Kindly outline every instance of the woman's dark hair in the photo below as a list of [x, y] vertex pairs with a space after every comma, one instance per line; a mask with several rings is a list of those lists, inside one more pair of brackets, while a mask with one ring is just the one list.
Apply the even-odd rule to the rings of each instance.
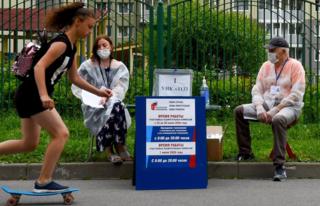
[[98, 44], [101, 39], [106, 39], [104, 40], [108, 41], [112, 48], [111, 53], [109, 58], [110, 58], [111, 61], [113, 58], [113, 45], [112, 41], [108, 36], [104, 35], [99, 35], [101, 36], [97, 36], [93, 45], [92, 49], [92, 53], [91, 60], [93, 61], [97, 60], [96, 61], [100, 62], [100, 58], [97, 53], [98, 48]]
[[88, 17], [96, 18], [95, 17], [94, 13], [90, 9], [84, 8], [84, 3], [80, 2], [73, 2], [75, 3], [68, 4], [62, 7], [54, 9], [48, 12], [46, 16], [45, 26], [47, 30], [52, 31], [59, 31], [66, 27], [67, 26], [69, 26], [73, 24], [76, 18], [81, 18], [79, 19], [84, 20]]

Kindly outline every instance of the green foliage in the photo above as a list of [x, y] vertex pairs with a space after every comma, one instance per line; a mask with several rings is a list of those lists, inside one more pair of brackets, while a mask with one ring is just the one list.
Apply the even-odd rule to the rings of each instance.
[[[83, 124], [83, 120], [82, 115], [66, 115], [62, 117], [70, 132], [70, 136], [60, 160], [62, 162], [84, 162], [88, 157], [88, 149], [89, 149], [91, 134], [90, 136], [89, 131]], [[48, 133], [42, 130], [40, 139], [40, 143], [36, 150], [32, 152], [10, 155], [0, 155], [0, 163], [38, 163], [43, 161], [44, 154], [48, 144], [50, 140]], [[1, 113], [0, 118], [1, 123], [0, 126], [0, 143], [6, 140], [15, 139], [21, 139], [20, 120], [18, 116], [11, 110], [8, 111]], [[133, 149], [135, 134], [135, 122], [133, 117], [133, 122], [131, 126], [128, 131], [127, 143], [129, 151], [133, 154]], [[99, 153], [94, 151], [93, 159], [96, 161], [106, 161], [106, 157], [104, 153]]]
[[68, 80], [67, 75], [64, 75], [57, 85], [55, 85], [54, 95], [53, 97], [55, 102], [57, 106], [58, 111], [63, 114], [70, 114], [74, 115], [75, 114], [82, 115], [81, 106], [81, 101], [74, 96], [71, 91], [71, 82]]
[[[173, 65], [182, 68], [191, 68], [195, 70], [201, 70], [206, 68], [212, 70], [219, 67], [219, 70], [231, 70], [232, 66], [236, 66], [238, 70], [250, 72], [257, 70], [265, 59], [263, 28], [241, 13], [221, 11], [218, 12], [215, 8], [210, 8], [208, 4], [200, 5], [195, 1], [190, 1], [171, 7], [171, 15], [166, 12], [164, 17], [167, 21], [165, 27], [163, 48], [165, 52], [171, 52], [165, 56], [165, 62], [168, 62], [170, 58]], [[150, 41], [150, 24], [144, 35], [144, 44], [148, 53], [152, 52], [148, 45]], [[158, 44], [156, 27], [152, 27], [154, 34], [153, 42], [154, 46], [154, 51], [157, 51]], [[171, 23], [167, 23], [171, 16]], [[157, 59], [156, 52], [154, 52], [155, 59]], [[172, 51], [167, 51], [169, 46]], [[140, 35], [140, 43], [143, 37]]]
[[[299, 161], [320, 161], [320, 142], [318, 136], [320, 129], [319, 124], [304, 124], [301, 122], [288, 130], [288, 140], [293, 149], [296, 153]], [[62, 116], [70, 132], [70, 137], [59, 162], [82, 162], [86, 161], [91, 138], [87, 128], [84, 128], [82, 116], [74, 115]], [[209, 111], [206, 116], [207, 120], [207, 125], [222, 125], [224, 129], [224, 137], [223, 144], [225, 161], [234, 161], [234, 158], [238, 151], [236, 141], [234, 120], [231, 108], [220, 111]], [[268, 157], [270, 151], [272, 147], [272, 130], [270, 126], [260, 123], [251, 123], [250, 127], [252, 138], [252, 147], [258, 161], [270, 161]], [[28, 153], [9, 155], [0, 155], [0, 163], [29, 163], [42, 162], [43, 156], [50, 139], [47, 133], [42, 130], [40, 144], [35, 151]], [[20, 128], [20, 121], [14, 112], [8, 111], [0, 114], [0, 120], [3, 124], [0, 124], [0, 142], [11, 139], [19, 139], [21, 135]], [[127, 143], [130, 153], [133, 154], [135, 138], [135, 117], [132, 116], [133, 123], [128, 132]], [[105, 153], [99, 153], [94, 150], [93, 157], [93, 161], [107, 161]]]
[[306, 85], [307, 85], [305, 93], [304, 100], [303, 116], [304, 122], [318, 122], [320, 119], [319, 117], [320, 113], [319, 107], [320, 105], [320, 96], [319, 92], [320, 84], [319, 78], [314, 74], [312, 74], [306, 73]]
[[135, 97], [138, 96], [145, 96], [149, 95], [149, 87], [150, 81], [149, 74], [148, 70], [144, 70], [143, 68], [139, 67], [135, 67], [134, 71], [132, 75], [130, 75], [130, 79], [129, 88], [127, 92], [126, 97], [124, 102], [127, 104], [134, 104], [135, 102]]
[[0, 60], [0, 66], [4, 69], [0, 70], [0, 74], [2, 82], [0, 84], [0, 106], [2, 106], [5, 108], [7, 108], [11, 106], [13, 102], [13, 98], [16, 88], [19, 84], [19, 80], [17, 80], [11, 71], [11, 68], [13, 60], [6, 58], [4, 58], [4, 62], [1, 62]]
[[228, 74], [222, 73], [218, 73], [215, 71], [205, 71], [198, 71], [200, 72], [195, 71], [194, 75], [193, 86], [193, 95], [196, 96], [200, 95], [200, 89], [202, 82], [203, 75], [207, 80], [208, 85], [210, 94], [210, 103], [213, 104], [219, 105], [224, 107], [233, 108], [238, 105], [243, 103], [247, 103], [251, 101], [251, 91], [252, 87], [255, 82], [255, 75], [240, 76], [236, 76]]

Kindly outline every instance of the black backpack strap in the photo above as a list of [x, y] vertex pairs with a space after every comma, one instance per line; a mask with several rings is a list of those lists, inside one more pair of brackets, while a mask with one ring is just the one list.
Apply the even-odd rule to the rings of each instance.
[[45, 28], [41, 31], [39, 31], [37, 32], [39, 43], [40, 41], [40, 45], [44, 45], [47, 44], [48, 39], [48, 35], [46, 30]]

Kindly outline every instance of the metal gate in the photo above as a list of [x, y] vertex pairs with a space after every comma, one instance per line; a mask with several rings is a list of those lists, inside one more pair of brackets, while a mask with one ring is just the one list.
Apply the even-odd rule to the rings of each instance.
[[[116, 46], [116, 58], [124, 62], [130, 71], [130, 85], [126, 100], [127, 104], [134, 104], [134, 96], [151, 94], [154, 68], [190, 68], [195, 72], [193, 86], [194, 95], [198, 95], [202, 77], [206, 77], [209, 85], [212, 104], [218, 104], [232, 109], [238, 104], [251, 102], [251, 89], [260, 66], [266, 59], [266, 53], [263, 47], [273, 36], [282, 36], [288, 40], [290, 47], [290, 56], [295, 58], [302, 62], [306, 71], [307, 87], [304, 100], [305, 104], [303, 115], [305, 121], [319, 122], [319, 63], [320, 59], [319, 46], [320, 31], [319, 18], [320, 6], [319, 1], [295, 0], [178, 0], [171, 1], [138, 0], [86, 0], [86, 5], [96, 11], [99, 21], [91, 36], [79, 42], [78, 49], [79, 63], [90, 55], [92, 42], [96, 35], [103, 33], [110, 35]], [[16, 0], [10, 1], [2, 0], [0, 14], [1, 33], [0, 44], [0, 108], [7, 109], [12, 107], [12, 98], [17, 81], [11, 74], [10, 69], [13, 59], [25, 41], [33, 39], [37, 31], [41, 30], [43, 21], [46, 11], [54, 6], [72, 2], [65, 0]], [[69, 90], [69, 84], [66, 79], [57, 86], [55, 97], [61, 111], [73, 113], [79, 111], [79, 102], [74, 98]]]
[[[130, 71], [130, 87], [127, 96], [127, 104], [134, 104], [134, 97], [138, 95], [145, 95], [151, 92], [149, 81], [153, 65], [153, 51], [152, 44], [145, 37], [153, 28], [149, 29], [149, 25], [153, 25], [154, 11], [152, 1], [128, 0], [130, 1], [114, 0], [89, 0], [85, 2], [86, 6], [94, 11], [98, 20], [96, 25], [92, 33], [89, 37], [78, 42], [77, 46], [78, 50], [77, 55], [79, 64], [84, 60], [90, 57], [91, 53], [92, 44], [96, 36], [100, 34], [106, 34], [111, 37], [115, 46], [114, 55], [115, 58], [124, 62]], [[0, 109], [7, 109], [11, 108], [13, 104], [13, 97], [15, 89], [20, 82], [11, 74], [11, 66], [16, 56], [26, 42], [36, 40], [37, 36], [37, 32], [43, 30], [45, 16], [48, 10], [75, 1], [55, 0], [15, 0], [11, 1], [1, 0], [0, 17], [0, 25], [1, 25], [0, 38]], [[61, 82], [56, 86], [54, 98], [57, 103], [59, 112], [75, 113], [80, 112], [80, 108], [79, 101], [73, 97], [70, 91], [70, 84], [65, 76]]]
[[307, 122], [319, 122], [319, 67], [320, 55], [319, 50], [320, 26], [319, 21], [320, 1], [290, 0], [201, 0], [185, 0], [170, 3], [165, 13], [164, 34], [162, 34], [164, 44], [158, 44], [157, 61], [159, 66], [182, 68], [191, 68], [195, 72], [194, 95], [198, 95], [202, 77], [206, 77], [209, 84], [212, 103], [233, 108], [237, 105], [251, 101], [251, 89], [254, 83], [259, 68], [266, 59], [266, 52], [263, 46], [268, 43], [269, 39], [275, 36], [282, 36], [288, 41], [290, 48], [290, 56], [300, 60], [305, 67], [307, 86], [304, 100], [305, 104], [303, 118]]

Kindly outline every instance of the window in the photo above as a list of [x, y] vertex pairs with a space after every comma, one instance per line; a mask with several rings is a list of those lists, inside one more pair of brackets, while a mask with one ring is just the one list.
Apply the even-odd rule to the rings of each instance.
[[296, 26], [296, 33], [298, 34], [302, 34], [303, 32], [303, 24], [301, 23], [297, 23]]
[[219, 0], [210, 0], [210, 8], [217, 7], [215, 6], [219, 5]]
[[284, 3], [285, 5], [285, 2], [280, 0], [260, 0], [259, 3], [260, 4], [259, 7], [260, 9], [264, 9], [269, 10], [272, 8], [273, 9], [282, 9], [283, 5]]
[[145, 23], [149, 22], [150, 14], [150, 7], [154, 5], [154, 0], [144, 0], [145, 3], [142, 3], [140, 9], [141, 14], [140, 19], [140, 23]]
[[259, 0], [259, 9], [266, 9], [267, 3], [267, 1], [263, 0]]
[[310, 31], [315, 34], [313, 35], [316, 37], [320, 37], [320, 21], [317, 26], [317, 24], [316, 21], [314, 27], [315, 28], [314, 31]]
[[214, 8], [218, 5], [218, 1], [217, 3], [218, 0], [203, 0], [203, 4], [210, 7], [210, 8]]
[[275, 10], [302, 10], [303, 6], [303, 1], [301, 0], [259, 0], [259, 9], [264, 9], [268, 10], [271, 8]]
[[[282, 7], [280, 7], [284, 10], [288, 10], [288, 3], [289, 5], [288, 0], [282, 0]], [[292, 1], [294, 0], [290, 0]]]
[[274, 9], [281, 9], [281, 1], [279, 0], [274, 0], [274, 1], [273, 5]]
[[270, 34], [272, 29], [271, 26], [271, 24], [269, 23], [267, 23], [265, 29], [266, 27], [266, 33]]
[[296, 48], [290, 48], [289, 51], [289, 56], [295, 58], [296, 54]]
[[269, 9], [273, 8], [273, 1], [271, 0], [265, 0], [264, 5], [265, 9], [271, 10]]
[[314, 50], [314, 52], [315, 56], [313, 57], [315, 57], [314, 60], [315, 62], [316, 60], [316, 62], [320, 60], [319, 56], [320, 58], [320, 50]]
[[133, 35], [132, 30], [133, 32], [133, 27], [131, 26], [132, 27], [126, 26], [119, 26], [118, 29], [118, 37], [129, 37], [129, 32], [131, 36]]
[[295, 10], [297, 6], [296, 5], [296, 1], [295, 0], [291, 0], [290, 3], [290, 10]]
[[289, 24], [289, 34], [295, 34], [295, 24]]
[[303, 10], [303, 1], [301, 0], [297, 0], [297, 8], [295, 9], [299, 10]]
[[273, 34], [279, 36], [280, 30], [280, 23], [274, 23], [273, 26]]
[[316, 11], [319, 11], [320, 9], [320, 0], [316, 0], [316, 4], [315, 7]]
[[234, 1], [233, 6], [233, 10], [236, 11], [245, 11], [249, 9], [249, 4], [248, 0], [234, 0], [233, 3]]
[[35, 0], [33, 1], [24, 1], [27, 2], [31, 2], [32, 4], [32, 6], [39, 8], [46, 8], [57, 7], [63, 4], [64, 3], [58, 0]]
[[275, 29], [279, 29], [280, 27], [280, 23], [274, 23], [274, 27]]
[[[150, 7], [151, 6], [153, 6], [153, 0], [145, 0], [144, 2], [147, 4], [144, 4], [145, 10], [150, 10]], [[148, 5], [148, 6], [147, 7], [147, 5]], [[149, 6], [149, 5], [150, 5], [150, 6]]]
[[287, 34], [290, 32], [288, 30], [289, 24], [285, 23], [282, 23], [281, 35], [282, 34]]
[[301, 48], [296, 48], [296, 57], [294, 57], [300, 61], [302, 60], [303, 49]]
[[106, 2], [97, 2], [96, 4], [96, 8], [99, 10], [105, 10], [109, 7], [108, 6]]
[[112, 36], [112, 26], [107, 26], [107, 34], [108, 36]]
[[128, 14], [132, 12], [133, 12], [133, 3], [118, 3], [118, 12], [124, 14]]

